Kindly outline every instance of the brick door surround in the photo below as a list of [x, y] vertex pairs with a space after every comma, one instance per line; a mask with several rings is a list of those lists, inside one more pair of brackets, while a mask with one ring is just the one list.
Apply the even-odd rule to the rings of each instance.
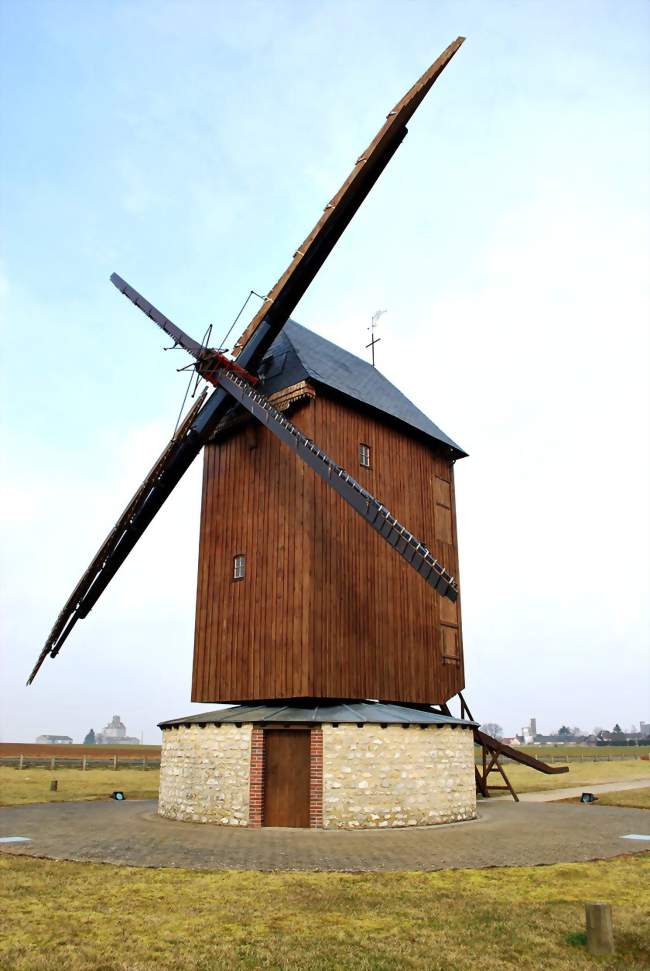
[[[263, 825], [264, 817], [265, 750], [264, 728], [254, 726], [252, 730], [251, 741], [249, 807], [249, 827], [258, 828]], [[323, 737], [322, 728], [310, 728], [310, 763], [309, 828], [322, 828], [323, 822]], [[277, 730], [277, 725], [272, 726]]]

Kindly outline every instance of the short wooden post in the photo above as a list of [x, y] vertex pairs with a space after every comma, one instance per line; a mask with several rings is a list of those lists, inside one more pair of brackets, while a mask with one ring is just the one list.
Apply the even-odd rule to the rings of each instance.
[[84, 756], [82, 759], [82, 771], [86, 771], [87, 765], [87, 758]]
[[594, 955], [605, 955], [614, 953], [614, 946], [611, 905], [603, 902], [585, 903], [587, 942], [587, 950]]
[[19, 757], [19, 763], [18, 767], [21, 771], [24, 767], [24, 757], [22, 753]]
[[144, 772], [146, 769], [146, 757], [144, 757], [142, 761], [142, 766]]
[[54, 779], [50, 781], [50, 791], [56, 792], [58, 789], [58, 780]]
[[56, 759], [56, 757], [52, 756], [50, 762], [50, 769], [53, 770], [55, 769]]
[[118, 756], [116, 755], [114, 755], [113, 760], [113, 769], [116, 770], [117, 770], [118, 766]]

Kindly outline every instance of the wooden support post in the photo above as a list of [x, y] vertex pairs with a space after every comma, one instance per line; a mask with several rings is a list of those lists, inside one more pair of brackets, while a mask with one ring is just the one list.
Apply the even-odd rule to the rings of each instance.
[[475, 777], [476, 785], [477, 789], [483, 797], [487, 798], [489, 797], [489, 793], [480, 772], [479, 768], [475, 764]]
[[614, 953], [614, 945], [612, 919], [611, 905], [603, 902], [585, 903], [586, 928], [587, 936], [587, 950], [594, 955], [605, 955]]
[[50, 769], [53, 770], [55, 769], [56, 759], [56, 757], [52, 756], [50, 762]]
[[118, 766], [118, 756], [116, 755], [114, 755], [113, 760], [113, 769], [116, 770], [117, 770]]
[[146, 767], [146, 763], [147, 761], [145, 756], [142, 761], [142, 765], [143, 771], [145, 771], [147, 766]]
[[50, 791], [56, 792], [58, 789], [58, 780], [54, 779], [50, 781]]
[[495, 759], [495, 766], [498, 770], [503, 778], [507, 788], [510, 792], [515, 802], [519, 802], [519, 798], [517, 794], [511, 784], [504, 770], [499, 761], [499, 757], [498, 752]]
[[19, 757], [19, 763], [18, 767], [21, 771], [24, 767], [24, 757], [22, 753]]

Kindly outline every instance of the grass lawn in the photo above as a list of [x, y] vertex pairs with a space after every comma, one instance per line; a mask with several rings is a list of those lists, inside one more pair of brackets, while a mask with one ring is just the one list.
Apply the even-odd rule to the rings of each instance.
[[40, 860], [2, 854], [0, 858], [0, 967], [20, 971], [221, 971], [262, 968], [289, 971], [399, 971], [418, 968], [433, 971], [506, 970], [578, 971], [595, 967], [584, 946], [584, 901], [604, 900], [612, 903], [617, 956], [598, 959], [598, 968], [640, 971], [650, 965], [650, 936], [642, 887], [650, 885], [650, 854], [623, 857], [612, 861], [527, 868], [376, 874], [197, 872], [179, 869], [147, 869]]
[[618, 806], [630, 808], [650, 809], [650, 787], [644, 788], [630, 789], [619, 792], [605, 793], [599, 794], [598, 800], [601, 805]]
[[[58, 768], [53, 771], [43, 768], [18, 770], [14, 767], [0, 767], [0, 805], [14, 805], [38, 802], [54, 802], [106, 798], [115, 788], [124, 790], [128, 798], [157, 798], [159, 782], [159, 769], [120, 768], [116, 771], [109, 769], [88, 769]], [[514, 764], [506, 765], [506, 771], [517, 792], [525, 792], [624, 780], [638, 778], [650, 778], [650, 762], [633, 760], [623, 762], [573, 763], [568, 773], [548, 776], [524, 766]], [[50, 792], [49, 786], [51, 779], [58, 779], [58, 792]], [[498, 785], [500, 780], [493, 774], [490, 781]]]
[[[86, 771], [70, 768], [50, 770], [41, 768], [19, 770], [14, 767], [0, 767], [0, 805], [16, 805], [41, 802], [56, 802], [105, 798], [115, 789], [124, 790], [128, 798], [157, 798], [159, 785], [159, 769], [153, 769], [119, 768], [115, 771], [110, 769], [90, 769]], [[58, 780], [58, 791], [50, 792], [49, 788], [51, 779]]]
[[620, 757], [625, 756], [625, 754], [650, 755], [650, 745], [632, 746], [595, 746], [573, 745], [555, 745], [535, 746], [521, 745], [521, 750], [543, 761], [546, 756], [570, 756], [582, 755], [601, 758], [608, 755]]
[[[612, 806], [618, 806], [627, 808], [650, 809], [650, 786], [645, 788], [631, 789], [618, 792], [604, 793], [598, 793], [597, 796], [598, 801], [593, 805], [597, 808], [599, 805]], [[575, 798], [560, 800], [562, 802], [580, 803], [579, 796]]]
[[[650, 762], [631, 760], [630, 761], [589, 763], [572, 763], [568, 773], [546, 775], [521, 764], [506, 764], [504, 767], [510, 781], [517, 792], [521, 793], [579, 786], [590, 784], [624, 781], [630, 779], [650, 779]], [[499, 785], [503, 781], [497, 773], [491, 773], [489, 779], [492, 784]]]

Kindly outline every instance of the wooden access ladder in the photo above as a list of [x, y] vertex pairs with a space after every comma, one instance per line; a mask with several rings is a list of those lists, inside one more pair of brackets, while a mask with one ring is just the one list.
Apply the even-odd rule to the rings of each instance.
[[[504, 743], [475, 727], [473, 731], [475, 744], [481, 748], [481, 765], [475, 765], [476, 792], [485, 798], [489, 798], [491, 793], [497, 791], [508, 791], [515, 801], [519, 801], [518, 796], [510, 781], [500, 760], [504, 757], [546, 774], [561, 774], [569, 771], [569, 766], [551, 766], [529, 754]], [[460, 717], [475, 721], [461, 692], [458, 692], [461, 708]], [[501, 785], [489, 785], [489, 778], [492, 773], [498, 773], [505, 784]], [[440, 706], [445, 714], [451, 714], [447, 704]]]

